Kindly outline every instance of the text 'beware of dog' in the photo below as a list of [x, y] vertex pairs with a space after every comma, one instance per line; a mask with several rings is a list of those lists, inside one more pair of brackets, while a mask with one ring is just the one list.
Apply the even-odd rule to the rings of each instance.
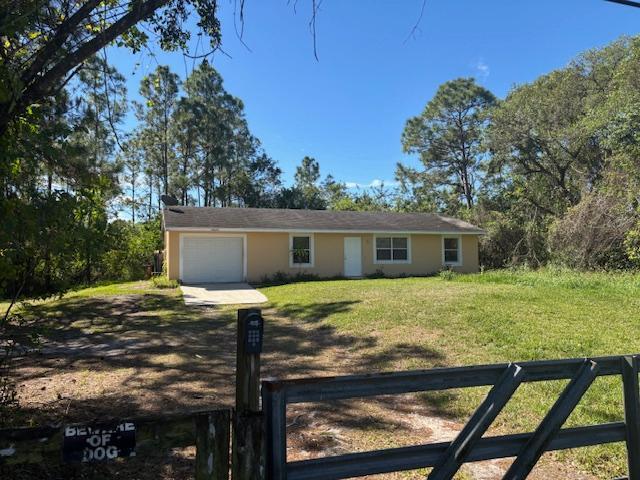
[[113, 460], [118, 458], [135, 456], [135, 425], [129, 421], [116, 424], [108, 425], [81, 426], [77, 425], [64, 427], [63, 460], [68, 463], [81, 462], [97, 462]]

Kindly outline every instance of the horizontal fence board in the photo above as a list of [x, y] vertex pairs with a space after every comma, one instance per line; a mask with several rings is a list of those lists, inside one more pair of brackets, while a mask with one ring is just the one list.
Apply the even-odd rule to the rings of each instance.
[[79, 426], [129, 422], [134, 423], [136, 430], [136, 445], [135, 450], [137, 455], [146, 455], [173, 448], [179, 448], [195, 445], [195, 418], [200, 415], [221, 415], [229, 419], [229, 410], [221, 410], [171, 414], [164, 416], [150, 416], [121, 419], [104, 420], [79, 424], [58, 425], [29, 428], [0, 429], [0, 464], [7, 465], [26, 463], [50, 462], [55, 463], [62, 463], [62, 448], [64, 428], [68, 426]]
[[[509, 364], [500, 364], [465, 367], [441, 368], [436, 369], [333, 377], [324, 377], [309, 379], [295, 379], [279, 381], [264, 381], [263, 386], [268, 392], [285, 391], [287, 404], [332, 400], [381, 395], [443, 390], [458, 388], [489, 386], [495, 384]], [[584, 358], [523, 362], [517, 362], [525, 371], [525, 382], [571, 379], [583, 363]], [[617, 375], [621, 374], [620, 356], [610, 356], [591, 358], [601, 367], [598, 376]]]
[[[435, 466], [449, 446], [449, 441], [427, 445], [415, 446], [357, 453], [287, 463], [287, 480], [305, 480], [336, 479], [417, 469]], [[546, 450], [549, 451], [583, 447], [625, 441], [625, 426], [624, 421], [604, 424], [562, 429]], [[534, 433], [525, 433], [484, 438], [479, 441], [465, 460], [469, 462], [516, 456], [520, 450], [529, 440]]]

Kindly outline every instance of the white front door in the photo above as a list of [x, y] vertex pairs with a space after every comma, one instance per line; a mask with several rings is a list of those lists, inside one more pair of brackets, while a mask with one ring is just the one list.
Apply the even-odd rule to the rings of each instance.
[[344, 275], [347, 277], [358, 277], [362, 276], [362, 266], [361, 243], [361, 237], [344, 237]]

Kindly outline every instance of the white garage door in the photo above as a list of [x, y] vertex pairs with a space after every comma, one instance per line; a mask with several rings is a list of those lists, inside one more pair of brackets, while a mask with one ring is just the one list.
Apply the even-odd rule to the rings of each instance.
[[182, 282], [188, 283], [240, 282], [244, 280], [243, 275], [243, 237], [219, 237], [197, 236], [184, 236], [182, 240]]

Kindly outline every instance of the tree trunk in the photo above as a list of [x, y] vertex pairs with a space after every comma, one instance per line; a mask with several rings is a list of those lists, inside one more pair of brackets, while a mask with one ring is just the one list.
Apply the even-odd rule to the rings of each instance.
[[148, 219], [150, 220], [152, 217], [152, 212], [153, 192], [153, 180], [151, 174], [149, 176], [149, 196], [148, 201], [149, 199], [148, 208]]
[[135, 226], [136, 203], [136, 198], [135, 181], [135, 177], [132, 183], [132, 222]]

